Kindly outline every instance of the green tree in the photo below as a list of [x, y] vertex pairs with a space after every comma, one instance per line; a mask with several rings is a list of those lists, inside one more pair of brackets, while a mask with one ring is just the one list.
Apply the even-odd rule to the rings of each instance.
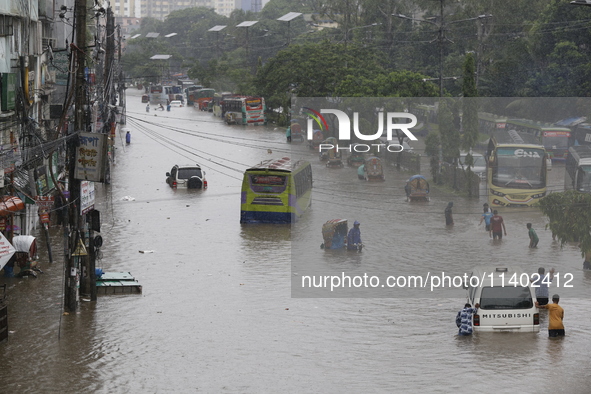
[[431, 173], [434, 183], [439, 184], [440, 180], [439, 173], [440, 175], [440, 164], [441, 142], [439, 133], [435, 130], [431, 130], [428, 134], [425, 139], [425, 152], [430, 158], [430, 165]]
[[583, 193], [573, 190], [563, 192], [552, 193], [542, 199], [539, 203], [541, 210], [549, 219], [549, 224], [547, 225], [562, 245], [570, 241], [578, 241], [582, 256], [591, 253], [591, 194]]

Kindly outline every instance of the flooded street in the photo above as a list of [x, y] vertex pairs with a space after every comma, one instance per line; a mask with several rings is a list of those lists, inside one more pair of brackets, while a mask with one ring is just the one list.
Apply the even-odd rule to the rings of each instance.
[[[131, 272], [144, 287], [141, 295], [100, 296], [96, 303], [81, 301], [79, 314], [63, 315], [63, 252], [61, 228], [50, 229], [55, 263], [49, 265], [44, 240], [38, 233], [42, 274], [38, 279], [1, 278], [7, 285], [10, 339], [0, 345], [2, 392], [195, 393], [265, 393], [422, 392], [587, 392], [591, 379], [587, 371], [591, 349], [589, 326], [591, 277], [583, 275], [582, 258], [576, 245], [560, 246], [544, 228], [547, 219], [532, 207], [502, 210], [508, 235], [500, 242], [493, 242], [479, 223], [484, 198], [468, 199], [433, 187], [430, 203], [407, 204], [403, 186], [410, 174], [387, 167], [385, 182], [369, 183], [357, 179], [356, 168], [329, 169], [303, 145], [287, 145], [284, 128], [228, 126], [210, 114], [185, 107], [146, 113], [140, 90], [128, 89], [127, 107], [131, 144], [125, 146], [124, 133], [119, 135], [111, 185], [96, 185], [97, 198], [95, 208], [101, 212], [102, 259], [95, 264], [107, 272]], [[540, 333], [497, 333], [458, 337], [454, 319], [465, 302], [465, 289], [412, 290], [354, 289], [334, 293], [324, 290], [300, 288], [302, 275], [312, 272], [390, 275], [463, 274], [475, 266], [519, 266], [532, 273], [542, 266], [573, 275], [572, 289], [551, 287], [550, 293], [559, 292], [565, 313], [566, 338], [548, 340], [546, 311], [542, 311]], [[280, 225], [240, 225], [240, 189], [244, 170], [264, 159], [288, 156], [310, 160], [314, 170], [313, 204], [295, 226]], [[337, 218], [360, 221], [365, 249], [360, 254], [320, 250], [322, 223]], [[164, 176], [176, 164], [200, 164], [206, 172], [208, 190], [171, 190]], [[550, 191], [563, 189], [564, 165], [556, 164], [550, 174]], [[528, 249], [527, 221], [532, 223], [540, 238], [538, 249]], [[443, 211], [449, 200], [454, 202], [454, 228], [446, 228]]]

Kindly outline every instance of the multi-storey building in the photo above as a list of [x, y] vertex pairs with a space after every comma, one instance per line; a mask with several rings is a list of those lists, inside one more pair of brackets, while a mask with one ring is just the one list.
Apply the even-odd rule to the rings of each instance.
[[204, 7], [213, 8], [213, 0], [141, 0], [141, 17], [149, 17], [164, 20], [171, 12], [187, 8], [198, 7]]
[[114, 15], [117, 17], [134, 17], [139, 16], [139, 10], [136, 9], [136, 6], [139, 6], [139, 1], [133, 0], [115, 0], [113, 8]]

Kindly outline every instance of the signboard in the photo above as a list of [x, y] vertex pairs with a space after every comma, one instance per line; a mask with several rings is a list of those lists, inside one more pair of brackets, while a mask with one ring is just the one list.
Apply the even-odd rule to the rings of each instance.
[[2, 76], [1, 106], [1, 111], [6, 111], [15, 109], [15, 103], [16, 81], [17, 81], [15, 73], [3, 73]]
[[52, 208], [54, 204], [54, 196], [36, 196], [35, 198], [41, 223], [50, 223], [50, 217], [49, 212]]
[[81, 180], [85, 180], [99, 182], [104, 182], [105, 167], [107, 155], [106, 142], [107, 144], [107, 135], [100, 133], [93, 133], [81, 132], [79, 135], [79, 146], [76, 153], [76, 160], [74, 178]]
[[38, 189], [40, 193], [40, 194], [44, 194], [48, 193], [49, 189], [49, 183], [50, 177], [48, 177], [46, 168], [45, 166], [41, 166], [37, 168], [37, 181], [36, 181]]
[[5, 237], [1, 232], [0, 235], [0, 269], [1, 269], [5, 266], [16, 251], [16, 250], [12, 245]]
[[55, 71], [55, 85], [67, 86], [69, 64], [68, 51], [62, 51], [60, 52], [54, 52], [54, 57], [52, 63], [49, 67], [50, 71]]
[[80, 193], [81, 203], [80, 202], [81, 215], [83, 215], [94, 209], [95, 197], [95, 193], [94, 182], [88, 181], [81, 181], [80, 189]]
[[570, 137], [570, 132], [568, 131], [545, 131], [543, 134], [544, 137]]

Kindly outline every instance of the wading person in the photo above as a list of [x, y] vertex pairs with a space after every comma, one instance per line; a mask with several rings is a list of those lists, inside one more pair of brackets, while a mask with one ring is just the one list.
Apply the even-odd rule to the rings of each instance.
[[361, 237], [360, 226], [360, 222], [356, 221], [354, 223], [354, 227], [350, 229], [348, 234], [347, 237], [347, 248], [351, 250], [358, 249], [360, 244], [362, 244]]
[[548, 329], [549, 337], [554, 337], [565, 336], [565, 331], [563, 323], [564, 313], [563, 308], [558, 305], [559, 301], [559, 295], [555, 293], [552, 297], [553, 304], [541, 305], [536, 301], [536, 307], [548, 309], [549, 311], [549, 320]]
[[472, 308], [470, 303], [466, 303], [463, 309], [459, 311], [456, 317], [456, 324], [459, 329], [458, 335], [465, 336], [472, 335], [473, 329], [472, 316], [476, 313], [480, 305], [476, 303], [474, 308]]
[[532, 224], [527, 222], [526, 226], [528, 230], [528, 234], [530, 239], [529, 248], [537, 248], [537, 245], [539, 241], [536, 231], [532, 228]]
[[490, 233], [490, 227], [491, 219], [493, 216], [493, 214], [488, 207], [488, 205], [485, 205], [483, 209], [483, 213], [480, 220], [479, 225], [484, 221], [485, 223], [485, 230]]
[[446, 226], [452, 226], [454, 225], [453, 216], [452, 212], [453, 202], [449, 202], [447, 206], [444, 211], [445, 218], [446, 222]]
[[531, 279], [532, 285], [535, 289], [536, 298], [539, 305], [547, 305], [548, 303], [549, 292], [548, 288], [550, 283], [552, 282], [555, 270], [554, 268], [551, 268], [548, 274], [545, 274], [545, 269], [542, 267], [540, 267], [537, 274], [532, 275]]
[[502, 239], [503, 234], [503, 232], [505, 236], [507, 235], [506, 230], [502, 216], [498, 215], [498, 211], [494, 209], [493, 213], [493, 217], [491, 219], [491, 227], [490, 236], [494, 239]]

